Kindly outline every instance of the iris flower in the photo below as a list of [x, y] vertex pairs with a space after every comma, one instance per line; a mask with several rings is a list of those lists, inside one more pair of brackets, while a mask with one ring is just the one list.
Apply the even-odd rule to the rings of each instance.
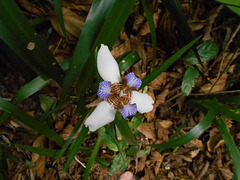
[[137, 91], [140, 87], [142, 82], [139, 78], [137, 78], [133, 72], [129, 73], [125, 77], [121, 78], [119, 69], [118, 65], [116, 61], [111, 54], [107, 46], [102, 44], [98, 52], [97, 59], [97, 68], [100, 75], [104, 81], [99, 83], [99, 88], [97, 93], [104, 101], [98, 104], [96, 108], [86, 120], [85, 126], [89, 127], [89, 131], [95, 131], [98, 129], [111, 122], [115, 119], [116, 112], [119, 111], [124, 118], [135, 115], [137, 111], [141, 113], [145, 113], [152, 110], [154, 101], [149, 95], [145, 93], [141, 93]]

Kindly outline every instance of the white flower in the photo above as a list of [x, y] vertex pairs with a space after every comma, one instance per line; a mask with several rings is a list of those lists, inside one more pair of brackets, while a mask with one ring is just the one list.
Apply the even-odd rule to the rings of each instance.
[[111, 54], [107, 46], [102, 44], [98, 52], [97, 61], [97, 68], [100, 75], [104, 81], [99, 83], [98, 96], [104, 99], [96, 108], [87, 119], [84, 125], [88, 127], [90, 131], [95, 131], [98, 129], [111, 122], [115, 119], [115, 115], [118, 110], [122, 115], [125, 118], [136, 114], [136, 112], [144, 113], [148, 112], [152, 110], [154, 101], [148, 94], [144, 93], [140, 93], [136, 91], [140, 88], [142, 81], [136, 77], [134, 73], [130, 73], [126, 75], [122, 82], [118, 65], [116, 61]]

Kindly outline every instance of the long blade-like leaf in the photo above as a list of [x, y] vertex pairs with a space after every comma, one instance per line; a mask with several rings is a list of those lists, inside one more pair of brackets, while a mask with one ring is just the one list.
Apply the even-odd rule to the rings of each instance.
[[97, 155], [97, 153], [101, 144], [101, 140], [102, 141], [100, 136], [99, 135], [93, 150], [88, 160], [86, 168], [84, 174], [84, 180], [88, 180], [89, 178], [91, 168], [94, 161]]
[[198, 124], [186, 134], [176, 139], [165, 143], [152, 145], [151, 146], [160, 148], [159, 149], [158, 152], [160, 152], [164, 150], [165, 149], [171, 148], [183, 145], [200, 136], [209, 126], [215, 117], [216, 115], [216, 110], [217, 109], [213, 108], [209, 110], [202, 121]]
[[153, 71], [146, 76], [142, 79], [142, 84], [140, 88], [141, 89], [143, 88], [151, 82], [156, 78], [170, 66], [179, 58], [193, 45], [198, 41], [200, 37], [197, 38], [182, 48], [167, 60]]
[[63, 71], [56, 61], [51, 53], [47, 47], [36, 33], [16, 4], [13, 0], [9, 0], [7, 1], [0, 1], [0, 38], [16, 55], [20, 57], [23, 62], [32, 69], [43, 78], [46, 79], [51, 78], [55, 80], [60, 84], [62, 84], [64, 75]]
[[27, 126], [40, 133], [44, 135], [50, 139], [61, 145], [64, 143], [64, 140], [55, 132], [46, 126], [44, 125], [39, 121], [24, 113], [18, 109], [18, 108], [7, 101], [0, 97], [0, 109], [9, 113], [15, 118], [20, 121]]
[[214, 123], [218, 129], [224, 140], [226, 146], [228, 150], [230, 155], [233, 162], [234, 168], [235, 166], [235, 172], [238, 180], [239, 178], [240, 180], [240, 155], [239, 150], [236, 146], [231, 135], [230, 134], [229, 130], [226, 124], [221, 118], [219, 115], [219, 120], [212, 121], [214, 122]]
[[79, 39], [72, 58], [71, 61], [69, 69], [66, 74], [66, 75], [62, 89], [61, 96], [62, 99], [66, 96], [69, 90], [73, 84], [77, 77], [79, 75], [88, 59], [95, 40], [99, 32], [99, 30], [103, 24], [106, 17], [111, 9], [114, 2], [115, 1], [103, 0], [95, 0], [92, 5], [88, 16], [86, 20]]

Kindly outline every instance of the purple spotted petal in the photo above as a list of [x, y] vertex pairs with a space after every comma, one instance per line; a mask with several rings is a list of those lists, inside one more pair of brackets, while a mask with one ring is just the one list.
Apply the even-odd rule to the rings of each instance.
[[137, 78], [133, 72], [130, 73], [125, 76], [125, 78], [127, 81], [127, 85], [131, 88], [135, 88], [137, 91], [139, 89], [142, 83], [142, 81], [138, 78]]
[[124, 108], [120, 109], [119, 110], [119, 111], [122, 115], [124, 118], [128, 118], [127, 117], [135, 115], [137, 111], [137, 107], [136, 104], [129, 104], [122, 107]]
[[108, 81], [103, 81], [99, 83], [98, 93], [97, 91], [98, 96], [105, 100], [107, 100], [108, 96], [110, 95], [111, 87], [111, 83]]

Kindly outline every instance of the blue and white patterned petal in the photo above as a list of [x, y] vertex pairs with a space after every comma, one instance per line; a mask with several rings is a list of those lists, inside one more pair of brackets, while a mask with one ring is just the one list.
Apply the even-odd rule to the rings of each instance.
[[130, 73], [125, 76], [125, 78], [127, 81], [127, 85], [131, 88], [135, 88], [137, 91], [139, 89], [142, 83], [142, 81], [138, 78], [137, 78], [133, 72]]
[[111, 83], [108, 81], [103, 81], [99, 83], [98, 93], [97, 91], [98, 96], [105, 100], [107, 100], [108, 96], [110, 95], [111, 87]]
[[137, 111], [137, 107], [136, 104], [127, 104], [129, 105], [124, 105], [123, 108], [119, 109], [119, 111], [122, 115], [124, 118], [128, 118], [127, 117], [135, 115]]

